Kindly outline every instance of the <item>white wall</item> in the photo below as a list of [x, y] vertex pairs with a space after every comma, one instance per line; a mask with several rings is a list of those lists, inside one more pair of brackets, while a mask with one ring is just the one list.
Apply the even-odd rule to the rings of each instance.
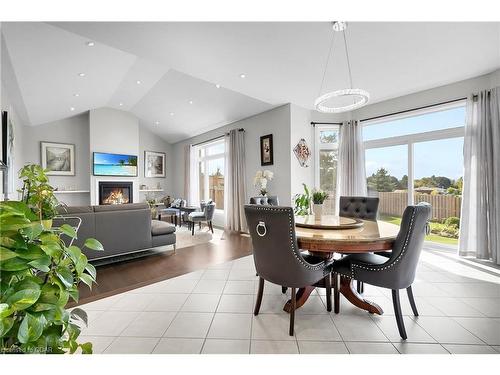
[[[291, 142], [289, 147], [290, 159], [290, 167], [291, 171], [290, 180], [290, 187], [292, 196], [298, 193], [303, 193], [303, 182], [310, 188], [314, 187], [314, 154], [315, 150], [314, 137], [314, 128], [311, 124], [312, 111], [303, 108], [292, 104], [290, 106], [291, 110], [290, 133]], [[302, 167], [294, 154], [293, 149], [302, 137], [305, 140], [311, 151], [311, 156], [307, 164], [307, 167]]]
[[[175, 178], [173, 169], [174, 165], [174, 158], [172, 154], [172, 146], [157, 135], [151, 132], [144, 127], [140, 126], [139, 129], [139, 150], [140, 148], [138, 164], [139, 162], [139, 184], [143, 184], [151, 188], [155, 187], [159, 183], [164, 192], [147, 193], [141, 192], [140, 195], [140, 200], [143, 201], [148, 196], [157, 198], [161, 198], [167, 195], [172, 195], [172, 182]], [[144, 163], [145, 151], [163, 152], [166, 153], [166, 178], [146, 178], [144, 172]]]
[[[199, 143], [224, 134], [232, 129], [241, 128], [245, 129], [246, 175], [246, 185], [247, 201], [252, 196], [259, 195], [253, 184], [253, 177], [258, 169], [267, 169], [274, 172], [274, 179], [268, 185], [269, 194], [278, 196], [283, 205], [291, 205], [290, 174], [290, 105], [287, 104], [246, 119], [242, 120], [175, 144], [172, 149], [175, 158], [173, 186], [173, 193], [176, 198], [184, 195], [184, 145]], [[274, 165], [262, 167], [260, 163], [260, 137], [268, 134], [273, 134]], [[216, 217], [214, 221], [216, 225], [223, 225], [222, 217]]]
[[393, 99], [368, 105], [355, 111], [351, 115], [353, 118], [360, 119], [368, 118], [405, 110], [434, 104], [450, 100], [462, 98], [479, 91], [491, 88], [500, 84], [500, 69], [495, 72], [466, 80], [400, 97]]
[[[49, 181], [53, 186], [62, 190], [82, 190], [89, 191], [90, 187], [90, 181], [89, 134], [89, 113], [87, 112], [82, 114], [57, 121], [37, 126], [31, 126], [26, 129], [23, 139], [23, 158], [24, 164], [29, 163], [41, 164], [41, 149], [40, 142], [42, 141], [75, 144], [75, 176], [50, 176]], [[90, 193], [72, 193], [70, 194], [56, 194], [58, 199], [68, 205], [90, 205]]]
[[[92, 158], [93, 152], [98, 152], [133, 155], [139, 155], [139, 121], [135, 116], [127, 112], [108, 108], [101, 108], [90, 111], [89, 120], [89, 145], [90, 153], [89, 158]], [[98, 181], [133, 181], [133, 202], [139, 202], [139, 177], [125, 177], [95, 176], [91, 175], [90, 180], [91, 202], [92, 206], [98, 204]]]

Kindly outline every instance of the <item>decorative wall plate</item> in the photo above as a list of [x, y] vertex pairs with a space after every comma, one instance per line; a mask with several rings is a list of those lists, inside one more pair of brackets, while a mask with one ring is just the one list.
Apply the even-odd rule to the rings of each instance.
[[308, 167], [307, 163], [311, 155], [310, 149], [307, 145], [306, 141], [302, 138], [293, 149], [294, 153], [297, 158], [301, 167]]

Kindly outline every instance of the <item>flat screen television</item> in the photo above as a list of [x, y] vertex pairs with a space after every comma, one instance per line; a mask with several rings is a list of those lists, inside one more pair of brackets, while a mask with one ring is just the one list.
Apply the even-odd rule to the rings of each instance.
[[138, 177], [138, 171], [137, 167], [138, 157], [134, 155], [115, 154], [107, 153], [93, 152], [93, 176], [110, 176], [133, 177]]

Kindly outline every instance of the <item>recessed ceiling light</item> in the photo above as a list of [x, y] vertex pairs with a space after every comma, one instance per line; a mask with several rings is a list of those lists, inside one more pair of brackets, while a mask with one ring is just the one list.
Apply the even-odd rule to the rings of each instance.
[[161, 123], [158, 121], [156, 121], [155, 124], [158, 125]]
[[85, 44], [89, 47], [92, 47], [96, 44], [92, 41], [89, 41]]
[[136, 81], [137, 84], [141, 84], [142, 82], [139, 80]]
[[72, 95], [75, 97], [79, 97], [79, 95], [80, 94], [76, 93]]
[[79, 73], [78, 75], [81, 77], [85, 77], [86, 74], [84, 73]]
[[123, 106], [123, 103], [121, 102], [120, 101], [119, 106]]
[[240, 78], [244, 79], [245, 77], [246, 79], [246, 74], [242, 73], [240, 74]]
[[70, 111], [75, 111], [75, 107], [70, 107]]
[[220, 84], [216, 84], [215, 87], [219, 89], [221, 87]]
[[189, 104], [193, 104], [193, 100], [189, 100]]
[[174, 112], [170, 112], [170, 116], [174, 116]]

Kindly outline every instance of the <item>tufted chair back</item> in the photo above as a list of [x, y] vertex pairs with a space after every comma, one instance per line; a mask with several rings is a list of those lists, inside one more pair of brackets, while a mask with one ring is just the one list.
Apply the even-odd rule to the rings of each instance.
[[374, 285], [392, 289], [401, 289], [406, 288], [412, 284], [414, 280], [419, 258], [428, 228], [428, 224], [431, 214], [431, 207], [427, 202], [422, 202], [417, 205], [407, 207], [403, 214], [399, 233], [394, 243], [390, 258], [385, 262], [378, 265], [371, 266], [364, 264], [352, 264], [352, 276], [356, 279]]
[[291, 207], [250, 204], [244, 206], [246, 218], [252, 240], [254, 261], [257, 273], [266, 280], [279, 285], [297, 288], [312, 285], [324, 277], [330, 271], [325, 271], [325, 261], [315, 264], [308, 263], [299, 251], [295, 234], [294, 213]]
[[251, 197], [250, 200], [250, 204], [265, 205], [278, 206], [279, 204], [279, 200], [277, 196], [258, 196], [256, 197]]
[[214, 214], [216, 205], [215, 202], [211, 201], [210, 201], [203, 206], [202, 209], [204, 211], [205, 215], [207, 221], [212, 221], [213, 219]]
[[362, 219], [367, 220], [376, 220], [377, 216], [378, 209], [379, 203], [379, 198], [373, 197], [351, 196], [341, 196], [339, 204], [339, 215], [345, 217], [350, 217]]

